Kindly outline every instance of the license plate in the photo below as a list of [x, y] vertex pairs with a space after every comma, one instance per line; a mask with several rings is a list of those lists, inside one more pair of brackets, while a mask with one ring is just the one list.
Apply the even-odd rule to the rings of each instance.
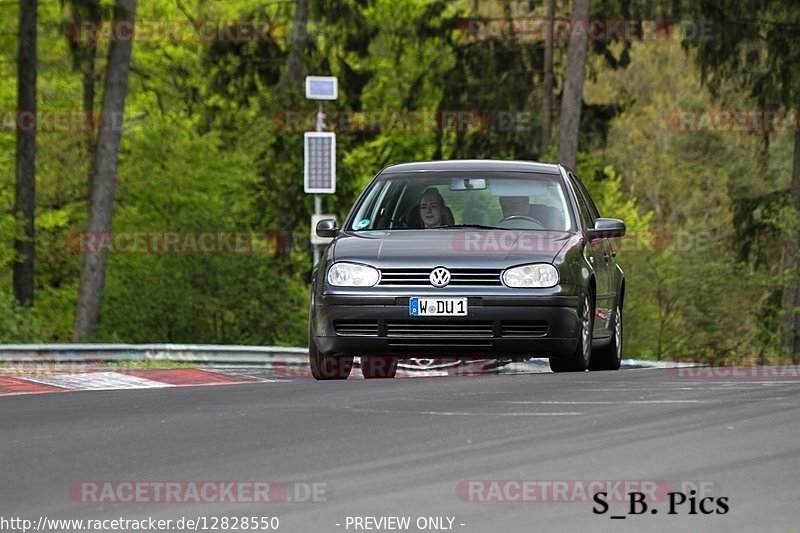
[[435, 298], [411, 297], [409, 303], [409, 312], [411, 316], [467, 316], [467, 298]]

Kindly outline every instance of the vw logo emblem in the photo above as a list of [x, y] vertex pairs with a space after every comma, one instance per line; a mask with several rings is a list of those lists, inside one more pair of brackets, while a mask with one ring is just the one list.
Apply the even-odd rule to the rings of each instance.
[[430, 283], [435, 287], [439, 288], [444, 287], [450, 282], [451, 278], [451, 274], [447, 269], [442, 267], [438, 267], [433, 270], [430, 275], [429, 278]]

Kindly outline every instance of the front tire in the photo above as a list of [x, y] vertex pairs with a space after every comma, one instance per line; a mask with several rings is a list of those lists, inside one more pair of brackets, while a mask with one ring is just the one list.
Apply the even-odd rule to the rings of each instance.
[[582, 372], [587, 370], [590, 364], [592, 335], [594, 316], [594, 310], [589, 293], [584, 298], [580, 316], [581, 322], [577, 345], [575, 351], [567, 357], [563, 358], [550, 358], [549, 363], [551, 370], [556, 373], [563, 372]]
[[611, 343], [595, 351], [592, 355], [589, 369], [593, 371], [612, 370], [617, 370], [621, 367], [623, 332], [623, 322], [622, 307], [618, 301], [616, 307], [614, 314], [614, 324]]
[[361, 368], [364, 379], [387, 378], [395, 378], [398, 362], [396, 358], [391, 357], [361, 356]]
[[336, 357], [323, 355], [319, 352], [309, 328], [309, 360], [312, 376], [317, 380], [342, 380], [347, 379], [351, 371], [353, 364], [353, 356], [342, 356]]

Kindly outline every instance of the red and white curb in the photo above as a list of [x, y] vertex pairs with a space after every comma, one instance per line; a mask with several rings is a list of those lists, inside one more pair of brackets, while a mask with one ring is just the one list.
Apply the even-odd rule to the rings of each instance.
[[[110, 369], [91, 364], [79, 364], [72, 367], [59, 366], [55, 364], [49, 368], [36, 366], [0, 367], [0, 396], [49, 393], [55, 392], [112, 390], [247, 384], [273, 382], [286, 382], [299, 379], [313, 379], [308, 366], [292, 365], [271, 365], [254, 367], [177, 368], [171, 369]], [[487, 373], [486, 359], [445, 365], [438, 361], [431, 360], [428, 367], [405, 364], [397, 372], [397, 378], [460, 376], [473, 376]], [[350, 379], [364, 379], [357, 365], [351, 373]]]
[[[153, 388], [245, 384], [251, 383], [288, 381], [287, 377], [270, 377], [246, 374], [235, 370], [228, 372], [215, 369], [181, 368], [179, 369], [160, 369], [114, 370], [70, 372], [36, 372], [28, 374], [23, 372], [5, 369], [0, 370], [0, 396], [11, 395], [93, 390], [146, 389]], [[302, 374], [302, 370], [298, 370], [293, 377]]]

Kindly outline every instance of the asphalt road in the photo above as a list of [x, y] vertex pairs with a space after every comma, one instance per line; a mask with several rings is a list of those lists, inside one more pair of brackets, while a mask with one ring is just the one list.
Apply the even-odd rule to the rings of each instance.
[[[377, 523], [366, 520], [356, 529], [355, 517], [410, 516], [410, 531], [417, 531], [419, 517], [453, 517], [451, 530], [467, 532], [514, 531], [797, 531], [800, 510], [800, 380], [740, 376], [705, 379], [680, 377], [675, 370], [653, 369], [599, 373], [496, 375], [318, 383], [307, 379], [246, 385], [125, 391], [95, 391], [0, 398], [0, 517], [82, 519], [277, 516], [283, 532], [366, 531]], [[69, 489], [82, 482], [155, 482], [174, 481], [274, 481], [294, 500], [307, 500], [306, 488], [315, 487], [317, 501], [250, 503], [82, 503], [89, 496]], [[627, 502], [614, 503], [604, 516], [592, 513], [599, 506], [578, 491], [592, 481], [605, 483], [613, 496], [623, 480], [633, 488], [657, 486], [659, 495], [648, 506], [658, 510], [620, 519], [629, 509]], [[688, 501], [671, 516], [666, 492], [693, 489], [706, 496], [727, 498], [727, 514], [691, 515]], [[568, 486], [557, 498], [545, 490]], [[721, 510], [717, 502], [705, 508]]]

